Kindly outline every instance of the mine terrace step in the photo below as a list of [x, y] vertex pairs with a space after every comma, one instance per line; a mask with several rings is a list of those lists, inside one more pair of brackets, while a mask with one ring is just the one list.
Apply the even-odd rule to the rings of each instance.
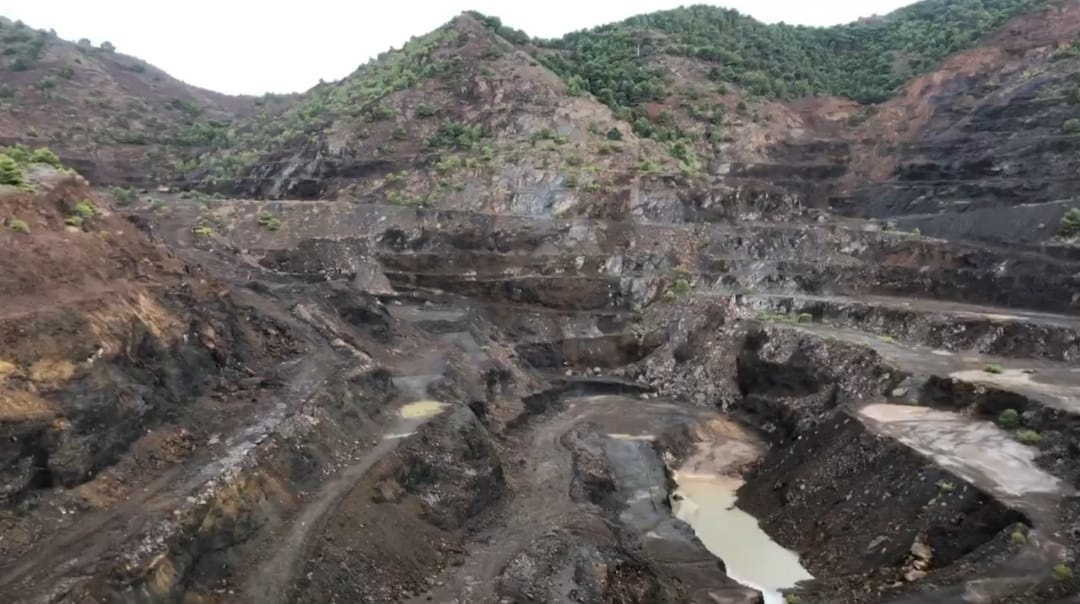
[[765, 319], [806, 320], [870, 330], [886, 336], [956, 352], [969, 351], [1016, 358], [1040, 358], [1057, 361], [1075, 361], [1080, 359], [1080, 316], [1061, 315], [937, 300], [868, 295], [854, 296], [832, 296], [803, 294], [726, 292], [718, 295], [734, 296]]
[[1080, 415], [1080, 366], [1035, 359], [1014, 359], [971, 353], [954, 353], [919, 345], [905, 345], [890, 339], [854, 330], [818, 324], [793, 324], [777, 326], [869, 348], [902, 371], [917, 376], [936, 376], [1013, 393], [1047, 406], [1074, 415]]

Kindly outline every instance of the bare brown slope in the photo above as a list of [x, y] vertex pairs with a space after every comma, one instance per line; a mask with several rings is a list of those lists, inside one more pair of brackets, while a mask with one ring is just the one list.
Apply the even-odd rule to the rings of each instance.
[[265, 99], [224, 95], [188, 85], [141, 60], [108, 49], [65, 41], [52, 34], [0, 18], [0, 47], [6, 60], [0, 61], [0, 144], [19, 143], [34, 147], [47, 146], [97, 184], [150, 183], [163, 176], [175, 161], [175, 154], [214, 143], [214, 135], [224, 136], [230, 121], [253, 112]]
[[[34, 191], [0, 185], [0, 470], [0, 565], [5, 581], [16, 579], [6, 571], [31, 550], [46, 556], [40, 544], [51, 535], [145, 497], [169, 482], [170, 472], [196, 451], [191, 438], [244, 421], [259, 411], [258, 387], [248, 381], [254, 372], [291, 348], [290, 340], [255, 312], [238, 308], [214, 282], [153, 241], [94, 194], [82, 178], [38, 163], [26, 168]], [[18, 509], [38, 509], [41, 513], [21, 514]]]

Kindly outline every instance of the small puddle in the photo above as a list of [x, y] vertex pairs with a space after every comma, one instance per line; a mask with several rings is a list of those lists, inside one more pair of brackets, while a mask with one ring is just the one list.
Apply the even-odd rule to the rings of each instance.
[[631, 441], [655, 441], [657, 436], [650, 434], [642, 434], [638, 435], [623, 433], [608, 433], [606, 437], [618, 440]]
[[404, 405], [399, 412], [402, 417], [408, 419], [422, 419], [432, 417], [440, 413], [448, 405], [442, 402], [431, 400], [421, 400]]
[[743, 482], [738, 478], [706, 474], [676, 473], [677, 489], [673, 498], [672, 507], [676, 517], [690, 525], [707, 549], [724, 562], [728, 576], [742, 584], [762, 592], [765, 604], [783, 604], [784, 600], [779, 590], [794, 587], [797, 582], [814, 578], [802, 567], [796, 553], [782, 547], [773, 541], [761, 528], [753, 516], [735, 507], [736, 491]]

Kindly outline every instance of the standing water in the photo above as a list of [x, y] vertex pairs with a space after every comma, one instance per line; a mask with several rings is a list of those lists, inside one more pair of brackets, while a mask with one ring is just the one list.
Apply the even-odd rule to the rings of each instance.
[[743, 482], [737, 478], [707, 474], [677, 473], [675, 478], [678, 485], [672, 504], [676, 517], [690, 525], [707, 549], [724, 562], [728, 576], [742, 584], [762, 592], [765, 604], [781, 604], [785, 601], [779, 589], [794, 587], [797, 582], [813, 578], [801, 565], [797, 554], [785, 549], [775, 542], [762, 530], [753, 516], [735, 507], [736, 491]]

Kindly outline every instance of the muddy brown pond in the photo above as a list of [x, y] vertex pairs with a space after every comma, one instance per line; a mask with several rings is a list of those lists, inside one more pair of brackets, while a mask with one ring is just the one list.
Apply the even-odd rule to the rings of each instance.
[[775, 542], [761, 529], [756, 518], [735, 506], [737, 489], [742, 485], [742, 480], [736, 477], [680, 471], [674, 475], [678, 486], [672, 497], [672, 508], [676, 517], [690, 525], [707, 549], [724, 562], [729, 576], [740, 583], [762, 592], [765, 604], [782, 604], [784, 600], [780, 590], [793, 587], [800, 581], [813, 578], [802, 566], [796, 553], [786, 549]]

